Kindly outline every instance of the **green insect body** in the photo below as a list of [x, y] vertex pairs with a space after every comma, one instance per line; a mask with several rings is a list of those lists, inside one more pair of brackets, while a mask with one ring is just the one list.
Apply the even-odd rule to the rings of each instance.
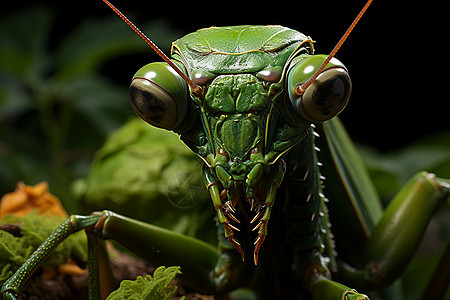
[[[225, 236], [244, 258], [244, 253], [233, 232], [237, 229], [230, 221], [241, 223], [234, 214], [239, 201], [249, 202], [248, 208], [257, 215], [251, 220], [257, 231], [254, 253], [255, 265], [258, 260], [258, 253], [267, 234], [272, 209], [278, 200], [276, 194], [282, 184], [284, 175], [288, 170], [289, 180], [304, 178], [307, 183], [306, 190], [314, 191], [294, 200], [298, 204], [304, 201], [310, 202], [308, 215], [300, 222], [292, 222], [295, 227], [312, 229], [303, 233], [307, 236], [298, 240], [317, 240], [313, 243], [304, 242], [303, 249], [318, 247], [322, 252], [326, 246], [322, 232], [328, 232], [326, 214], [322, 209], [320, 188], [314, 185], [319, 177], [316, 165], [293, 169], [285, 162], [292, 149], [299, 165], [304, 161], [314, 161], [314, 154], [298, 156], [301, 141], [308, 135], [312, 134], [311, 123], [323, 121], [336, 115], [346, 105], [351, 89], [351, 83], [345, 67], [334, 58], [322, 76], [332, 73], [315, 93], [327, 93], [320, 104], [310, 94], [311, 103], [302, 103], [294, 94], [295, 87], [309, 78], [325, 60], [327, 56], [313, 56], [313, 41], [308, 37], [294, 30], [280, 26], [235, 26], [206, 28], [190, 34], [174, 42], [172, 46], [172, 59], [182, 66], [192, 80], [203, 88], [203, 95], [191, 95], [192, 99], [171, 97], [167, 103], [154, 103], [162, 109], [139, 104], [154, 101], [153, 90], [165, 89], [169, 94], [178, 92], [159, 84], [152, 76], [161, 67], [162, 63], [152, 63], [142, 68], [135, 76], [130, 90], [131, 100], [137, 113], [150, 124], [179, 132], [184, 142], [205, 161], [204, 182], [211, 195], [220, 223], [224, 226]], [[185, 111], [185, 118], [196, 119], [180, 123], [183, 127], [179, 129], [177, 125], [157, 123], [161, 118], [151, 116], [155, 111], [172, 115], [172, 107], [176, 107], [179, 102], [183, 102], [177, 110], [180, 115]], [[314, 148], [312, 140], [307, 138], [306, 147]], [[187, 106], [183, 101], [191, 101]], [[145, 83], [146, 89], [140, 89]]]
[[[187, 35], [172, 43], [170, 60], [122, 14], [108, 2], [103, 0], [164, 59], [164, 63], [149, 63], [134, 75], [129, 91], [132, 107], [139, 116], [151, 125], [176, 132], [187, 146], [203, 160], [203, 182], [211, 197], [219, 225], [218, 246], [107, 211], [99, 212], [89, 216], [71, 216], [2, 287], [3, 299], [14, 299], [21, 287], [55, 246], [73, 232], [85, 229], [88, 235], [90, 299], [105, 298], [111, 291], [111, 281], [99, 279], [112, 277], [104, 265], [107, 260], [102, 239], [114, 239], [142, 258], [155, 265], [181, 265], [181, 281], [188, 286], [207, 293], [222, 294], [244, 286], [254, 287], [261, 299], [369, 299], [364, 295], [332, 279], [336, 279], [363, 290], [380, 289], [391, 284], [399, 277], [413, 255], [438, 204], [450, 200], [450, 181], [422, 172], [413, 177], [392, 201], [384, 212], [367, 174], [347, 134], [336, 116], [347, 104], [352, 88], [348, 71], [342, 63], [325, 55], [314, 55], [313, 39], [294, 30], [280, 26], [242, 26], [205, 28]], [[427, 289], [437, 295], [444, 294], [448, 286], [440, 281], [431, 281]], [[438, 268], [433, 278], [444, 276], [445, 268]], [[382, 295], [382, 299], [394, 299], [389, 291]], [[322, 151], [316, 146], [317, 142], [325, 143]], [[248, 253], [253, 253], [254, 266], [251, 259], [246, 259]], [[450, 246], [442, 256], [448, 259]], [[343, 255], [337, 257], [335, 249]], [[316, 140], [320, 133], [325, 137]], [[330, 194], [330, 201], [324, 196]]]

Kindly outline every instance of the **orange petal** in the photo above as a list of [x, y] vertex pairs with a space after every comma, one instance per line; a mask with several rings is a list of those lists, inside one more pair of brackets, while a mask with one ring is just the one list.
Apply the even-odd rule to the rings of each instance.
[[82, 269], [70, 259], [65, 264], [59, 265], [59, 272], [65, 274], [73, 275], [77, 275], [82, 274], [87, 272], [87, 269]]
[[19, 181], [14, 192], [8, 193], [3, 196], [0, 201], [0, 218], [8, 214], [10, 214], [22, 217], [30, 213], [32, 210], [37, 209], [38, 213], [49, 217], [54, 216], [67, 217], [68, 215], [58, 198], [51, 194], [47, 182], [42, 182], [33, 186], [28, 186]]

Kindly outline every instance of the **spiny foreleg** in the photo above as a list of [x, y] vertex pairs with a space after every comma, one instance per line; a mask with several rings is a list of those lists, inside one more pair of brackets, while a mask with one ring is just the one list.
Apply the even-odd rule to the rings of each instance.
[[270, 219], [272, 208], [274, 204], [276, 193], [283, 179], [284, 175], [286, 169], [284, 161], [280, 159], [277, 165], [275, 165], [270, 177], [269, 178], [269, 185], [267, 189], [265, 202], [258, 211], [256, 216], [252, 219], [251, 223], [255, 223], [260, 217], [259, 223], [253, 228], [253, 232], [254, 231], [258, 230], [258, 236], [254, 244], [255, 245], [254, 252], [254, 262], [256, 266], [258, 263], [259, 251], [267, 235], [267, 228], [269, 219]]
[[229, 201], [225, 204], [222, 204], [222, 202], [217, 182], [207, 169], [204, 169], [203, 176], [203, 180], [206, 187], [210, 194], [214, 207], [216, 210], [219, 222], [221, 223], [224, 229], [225, 235], [227, 239], [234, 247], [242, 257], [242, 261], [244, 261], [244, 253], [239, 243], [234, 236], [234, 230], [239, 231], [239, 229], [232, 225], [230, 223], [226, 216], [228, 215], [231, 219], [239, 223], [232, 213], [235, 211], [234, 204]]

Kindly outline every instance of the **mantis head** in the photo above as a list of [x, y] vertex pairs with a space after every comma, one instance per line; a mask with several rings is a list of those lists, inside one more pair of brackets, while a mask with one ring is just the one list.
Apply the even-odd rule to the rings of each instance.
[[[240, 198], [249, 202], [250, 210], [257, 213], [250, 223], [259, 221], [253, 230], [258, 232], [254, 250], [254, 260], [257, 265], [259, 250], [267, 234], [267, 226], [277, 190], [282, 183], [286, 168], [283, 157], [305, 137], [312, 123], [320, 123], [332, 118], [342, 111], [349, 99], [352, 86], [347, 69], [334, 56], [372, 1], [369, 0], [353, 23], [329, 55], [313, 55], [312, 39], [296, 31], [279, 26], [239, 26], [203, 29], [182, 38], [172, 44], [172, 59], [168, 58], [156, 45], [107, 0], [102, 0], [109, 6], [163, 59], [164, 63], [150, 63], [139, 70], [133, 78], [130, 88], [130, 98], [132, 107], [141, 118], [153, 126], [175, 131], [180, 134], [182, 139], [204, 162], [203, 181], [210, 194], [220, 222], [225, 229], [225, 236], [243, 257], [243, 252], [233, 233], [237, 230], [227, 219], [240, 223], [234, 215]], [[255, 42], [255, 35], [261, 42]]]

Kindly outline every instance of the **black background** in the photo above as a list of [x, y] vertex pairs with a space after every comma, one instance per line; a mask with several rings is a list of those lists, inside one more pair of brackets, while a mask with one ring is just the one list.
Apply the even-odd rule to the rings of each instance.
[[[421, 136], [449, 128], [449, 109], [446, 91], [448, 83], [445, 37], [445, 19], [440, 18], [439, 11], [445, 9], [426, 2], [418, 3], [375, 0], [337, 56], [348, 67], [353, 83], [353, 92], [350, 102], [341, 117], [352, 137], [357, 141], [375, 146], [384, 151], [404, 145]], [[167, 18], [172, 26], [188, 33], [202, 27], [249, 24], [277, 24], [290, 27], [312, 37], [316, 42], [316, 53], [329, 53], [365, 3], [360, 0], [338, 1], [250, 1], [246, 2], [232, 1], [151, 1], [123, 0], [112, 2], [137, 24], [151, 18]], [[37, 2], [24, 1], [9, 2], [1, 14], [30, 5], [39, 5], [58, 11], [54, 39], [65, 34], [86, 17], [100, 18], [114, 14], [101, 0], [63, 1], [46, 0]], [[116, 72], [112, 74], [119, 83], [127, 83], [137, 69], [152, 60], [159, 60], [149, 51], [148, 57], [125, 57], [114, 62]], [[152, 33], [146, 32], [151, 39]]]

